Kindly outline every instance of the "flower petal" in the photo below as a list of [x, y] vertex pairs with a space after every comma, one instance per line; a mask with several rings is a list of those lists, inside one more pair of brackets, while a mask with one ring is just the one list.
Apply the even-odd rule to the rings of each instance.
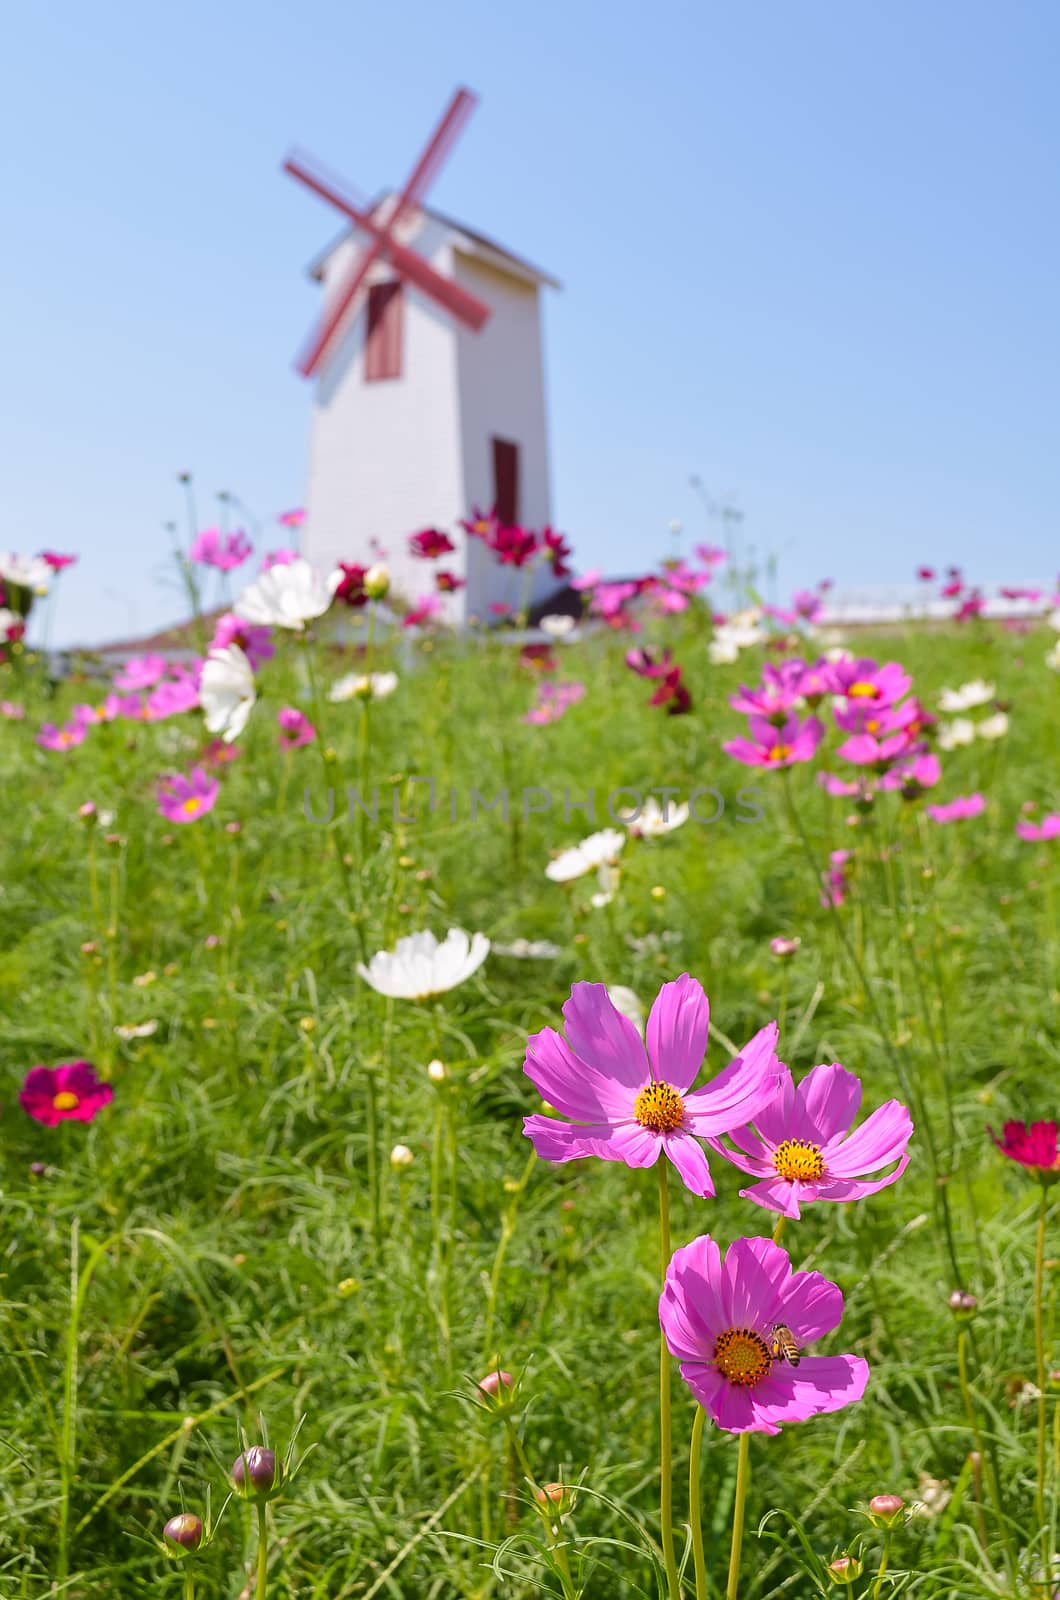
[[546, 1028], [528, 1038], [524, 1070], [545, 1101], [570, 1118], [589, 1122], [612, 1121], [618, 1117], [630, 1118], [633, 1096], [630, 1090], [618, 1084], [574, 1053], [563, 1037], [553, 1029]]
[[677, 1130], [664, 1134], [662, 1140], [664, 1152], [678, 1172], [686, 1187], [701, 1198], [713, 1197], [715, 1192], [706, 1156], [700, 1143], [687, 1132]]
[[691, 1087], [703, 1062], [709, 1035], [709, 1001], [700, 983], [687, 974], [661, 987], [649, 1014], [646, 1033], [647, 1050], [654, 1077], [683, 1092]]
[[784, 1289], [778, 1308], [778, 1319], [790, 1327], [799, 1344], [809, 1344], [822, 1337], [838, 1326], [843, 1312], [843, 1295], [837, 1286], [817, 1272], [801, 1272], [793, 1274]]
[[774, 1021], [759, 1031], [734, 1061], [709, 1082], [685, 1097], [686, 1121], [690, 1131], [701, 1137], [724, 1133], [731, 1127], [756, 1119], [776, 1094], [781, 1083], [781, 1066], [775, 1054], [777, 1025]]
[[635, 1093], [649, 1081], [650, 1072], [642, 1041], [636, 1027], [614, 1007], [603, 984], [574, 983], [563, 1011], [567, 1039], [575, 1054], [593, 1065], [598, 1071]]
[[837, 1410], [862, 1398], [869, 1376], [868, 1364], [862, 1359], [848, 1354], [825, 1357], [803, 1356], [798, 1369], [776, 1363], [769, 1376], [753, 1389], [754, 1411], [766, 1431], [775, 1431], [781, 1422], [803, 1421], [812, 1416]]
[[743, 1197], [794, 1220], [800, 1220], [800, 1188], [806, 1187], [797, 1182], [775, 1175], [738, 1192]]
[[739, 1238], [728, 1248], [722, 1272], [722, 1303], [728, 1326], [766, 1329], [777, 1319], [776, 1310], [792, 1274], [788, 1253], [771, 1240], [763, 1238]]
[[912, 1120], [906, 1107], [896, 1100], [886, 1102], [875, 1111], [849, 1137], [833, 1139], [823, 1148], [822, 1153], [828, 1174], [838, 1178], [858, 1177], [875, 1171], [904, 1154], [913, 1130]]
[[838, 1063], [815, 1066], [799, 1083], [795, 1096], [795, 1114], [799, 1126], [789, 1131], [789, 1137], [804, 1137], [822, 1146], [837, 1135], [847, 1133], [857, 1115], [861, 1101], [861, 1084], [859, 1079]]

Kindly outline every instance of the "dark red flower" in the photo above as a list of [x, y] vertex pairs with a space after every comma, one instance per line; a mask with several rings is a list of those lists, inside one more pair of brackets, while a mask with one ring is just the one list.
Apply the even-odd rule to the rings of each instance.
[[572, 569], [568, 564], [568, 559], [572, 554], [572, 550], [562, 534], [553, 531], [550, 527], [546, 527], [541, 533], [541, 543], [546, 559], [552, 567], [553, 574], [557, 579], [569, 576]]
[[100, 1109], [113, 1099], [113, 1090], [110, 1085], [100, 1081], [93, 1066], [85, 1061], [79, 1060], [51, 1067], [37, 1065], [27, 1073], [19, 1098], [20, 1105], [31, 1117], [47, 1126], [55, 1126], [63, 1120], [91, 1121]]
[[435, 578], [436, 587], [439, 592], [455, 592], [466, 586], [466, 580], [445, 569], [436, 571]]
[[683, 682], [681, 667], [674, 667], [663, 677], [650, 700], [651, 705], [665, 705], [668, 715], [684, 714], [691, 710], [692, 702], [690, 693]]
[[482, 511], [478, 506], [474, 504], [470, 517], [461, 521], [460, 525], [469, 536], [489, 540], [491, 536], [498, 527], [498, 522], [495, 508], [491, 508], [488, 512]]
[[1060, 1151], [1058, 1147], [1058, 1129], [1056, 1121], [1037, 1121], [1028, 1125], [1016, 1119], [1004, 1122], [1002, 1138], [998, 1138], [993, 1129], [988, 1126], [987, 1130], [996, 1145], [1006, 1157], [1033, 1171], [1044, 1181], [1053, 1181], [1060, 1176]]
[[932, 567], [926, 566], [922, 566], [917, 569], [917, 577], [922, 581], [929, 582], [934, 580], [936, 576], [936, 571]]
[[640, 676], [651, 678], [664, 678], [673, 668], [671, 650], [665, 649], [657, 661], [645, 648], [634, 648], [627, 652], [625, 659], [626, 665]]
[[334, 592], [334, 597], [352, 608], [360, 608], [367, 604], [368, 597], [364, 587], [364, 581], [368, 568], [360, 564], [340, 562], [338, 566], [343, 575]]
[[510, 565], [518, 569], [525, 567], [537, 553], [539, 548], [536, 535], [530, 530], [517, 526], [496, 526], [494, 532], [487, 539], [490, 548], [497, 557], [502, 565]]
[[455, 550], [455, 545], [443, 531], [429, 527], [409, 537], [409, 546], [411, 555], [425, 559], [437, 559]]
[[558, 663], [550, 645], [542, 643], [526, 644], [520, 652], [520, 664], [530, 669], [543, 673], [553, 672], [557, 669]]
[[70, 565], [76, 564], [78, 556], [70, 554], [61, 554], [53, 551], [45, 550], [40, 552], [40, 556], [53, 571], [60, 571]]

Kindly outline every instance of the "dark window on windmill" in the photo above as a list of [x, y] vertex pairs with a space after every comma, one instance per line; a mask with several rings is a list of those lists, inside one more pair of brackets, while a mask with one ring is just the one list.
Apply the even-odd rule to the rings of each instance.
[[519, 448], [517, 444], [494, 436], [492, 442], [495, 514], [500, 523], [507, 526], [515, 526], [519, 520]]
[[365, 358], [365, 381], [370, 382], [401, 378], [403, 318], [403, 295], [400, 280], [372, 284], [368, 289]]

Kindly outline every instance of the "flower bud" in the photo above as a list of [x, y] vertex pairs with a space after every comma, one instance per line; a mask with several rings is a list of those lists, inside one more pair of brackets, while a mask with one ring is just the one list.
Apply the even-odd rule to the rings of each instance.
[[574, 1509], [574, 1495], [570, 1488], [557, 1481], [534, 1488], [534, 1499], [541, 1511], [553, 1520], [561, 1518]]
[[975, 1295], [956, 1288], [950, 1295], [947, 1302], [950, 1310], [958, 1321], [966, 1321], [971, 1319], [977, 1309], [978, 1301]]
[[427, 1074], [430, 1081], [437, 1086], [446, 1082], [449, 1077], [448, 1069], [441, 1060], [434, 1059], [427, 1065]]
[[165, 1539], [185, 1552], [190, 1552], [198, 1549], [203, 1539], [203, 1525], [201, 1519], [193, 1513], [184, 1512], [171, 1517], [166, 1523], [163, 1530]]
[[868, 1508], [870, 1519], [876, 1527], [889, 1528], [895, 1526], [903, 1517], [905, 1503], [900, 1495], [884, 1493], [875, 1496], [870, 1500]]
[[833, 1560], [828, 1566], [828, 1573], [833, 1583], [839, 1585], [852, 1585], [861, 1575], [862, 1565], [856, 1558], [849, 1555], [843, 1555]]
[[770, 949], [773, 955], [779, 959], [786, 959], [795, 955], [801, 945], [801, 938], [797, 936], [787, 937], [777, 935], [770, 940]]
[[369, 567], [364, 575], [363, 584], [364, 591], [370, 599], [377, 600], [384, 598], [389, 591], [390, 583], [390, 575], [387, 566], [382, 563], [376, 563]]
[[413, 1151], [404, 1144], [396, 1144], [390, 1154], [390, 1165], [395, 1170], [406, 1169], [412, 1165], [414, 1160]]
[[247, 1448], [234, 1462], [231, 1469], [231, 1478], [236, 1492], [245, 1498], [268, 1498], [281, 1487], [283, 1473], [282, 1464], [271, 1449], [258, 1445]]
[[512, 1374], [499, 1368], [487, 1373], [477, 1384], [478, 1396], [485, 1409], [500, 1415], [508, 1414], [514, 1407], [516, 1381]]

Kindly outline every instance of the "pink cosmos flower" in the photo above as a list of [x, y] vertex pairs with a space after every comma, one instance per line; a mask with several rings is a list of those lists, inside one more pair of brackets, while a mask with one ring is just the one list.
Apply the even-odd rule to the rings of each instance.
[[802, 684], [806, 671], [805, 664], [800, 660], [792, 660], [776, 666], [768, 664], [764, 667], [762, 684], [752, 690], [742, 685], [737, 694], [730, 697], [729, 704], [735, 710], [750, 717], [764, 717], [781, 725], [788, 720], [788, 713], [803, 694]]
[[36, 741], [39, 747], [52, 751], [66, 751], [79, 745], [85, 740], [86, 724], [75, 719], [68, 722], [61, 728], [50, 722], [43, 725], [37, 734]]
[[164, 656], [156, 654], [148, 654], [130, 658], [115, 676], [113, 681], [115, 688], [125, 691], [135, 691], [151, 687], [161, 679], [167, 670], [168, 664]]
[[571, 587], [576, 591], [581, 592], [595, 588], [603, 576], [602, 569], [592, 569], [588, 572], [572, 580]]
[[694, 547], [694, 555], [703, 565], [709, 568], [728, 560], [727, 553], [724, 549], [707, 544], [701, 544]]
[[1050, 840], [1060, 835], [1060, 811], [1045, 816], [1040, 823], [1024, 820], [1018, 821], [1015, 826], [1015, 831], [1018, 836], [1025, 841], [1038, 842]]
[[263, 662], [274, 656], [275, 650], [271, 643], [271, 631], [268, 627], [252, 625], [233, 613], [224, 613], [217, 621], [207, 653], [234, 645], [242, 649], [250, 664], [252, 671], [257, 671]]
[[527, 566], [537, 554], [539, 546], [536, 534], [530, 530], [517, 526], [497, 526], [487, 540], [489, 547], [502, 565], [510, 565], [518, 570]]
[[261, 565], [261, 571], [265, 572], [276, 566], [288, 565], [299, 559], [299, 552], [289, 547], [281, 547], [264, 554]]
[[709, 1028], [709, 1002], [700, 984], [686, 974], [660, 988], [647, 1020], [646, 1047], [633, 1023], [615, 1008], [603, 984], [575, 983], [563, 1008], [567, 1039], [549, 1027], [529, 1037], [523, 1069], [546, 1101], [571, 1122], [537, 1114], [524, 1119], [524, 1129], [540, 1158], [559, 1163], [591, 1156], [635, 1167], [651, 1167], [664, 1152], [690, 1190], [705, 1197], [715, 1193], [701, 1140], [755, 1116], [774, 1094], [781, 1070], [775, 1054], [776, 1023], [761, 1029], [734, 1061], [706, 1085], [692, 1089], [706, 1050]]
[[575, 682], [546, 682], [539, 685], [536, 704], [522, 718], [525, 723], [542, 725], [560, 720], [569, 708], [584, 697], [585, 689], [583, 684]]
[[84, 703], [76, 705], [73, 710], [73, 719], [81, 722], [88, 726], [112, 721], [121, 714], [122, 699], [114, 694], [110, 694], [101, 702], [95, 705]]
[[488, 608], [491, 614], [499, 618], [509, 616], [512, 612], [512, 606], [504, 602], [491, 602]]
[[402, 626], [406, 628], [417, 626], [422, 626], [438, 615], [442, 607], [442, 603], [438, 595], [428, 595], [421, 598], [402, 620]]
[[963, 599], [961, 604], [954, 614], [954, 620], [958, 622], [968, 621], [981, 615], [985, 607], [986, 602], [985, 598], [979, 589], [975, 589]]
[[234, 743], [226, 743], [222, 740], [216, 738], [209, 741], [202, 751], [201, 759], [203, 764], [208, 768], [215, 769], [229, 764], [240, 757], [242, 752], [239, 746]]
[[917, 575], [918, 579], [924, 582], [932, 582], [936, 577], [936, 573], [935, 569], [929, 566], [922, 566], [917, 569]]
[[25, 715], [25, 708], [20, 704], [5, 700], [0, 702], [0, 716], [12, 720], [22, 720]]
[[61, 571], [67, 567], [77, 563], [79, 556], [71, 554], [63, 554], [48, 550], [40, 552], [40, 556], [52, 571], [57, 572]]
[[193, 541], [189, 553], [191, 560], [202, 565], [209, 565], [222, 572], [234, 570], [245, 562], [253, 552], [253, 546], [241, 530], [225, 535], [215, 526], [201, 531]]
[[276, 520], [280, 526], [291, 529], [300, 528], [304, 523], [306, 514], [304, 508], [295, 508], [278, 514]]
[[812, 759], [824, 734], [823, 724], [813, 715], [802, 722], [793, 715], [779, 727], [760, 716], [752, 716], [749, 720], [750, 739], [738, 738], [723, 744], [722, 749], [733, 758], [746, 765], [783, 768]]
[[789, 1256], [778, 1244], [763, 1238], [740, 1238], [730, 1245], [723, 1262], [718, 1245], [708, 1234], [675, 1251], [667, 1271], [658, 1311], [667, 1345], [693, 1395], [723, 1431], [777, 1433], [783, 1423], [802, 1421], [862, 1399], [870, 1372], [865, 1360], [848, 1354], [828, 1356], [801, 1354], [797, 1367], [786, 1361], [775, 1340], [774, 1329], [786, 1327], [800, 1349], [836, 1329], [842, 1317], [843, 1297], [838, 1287], [817, 1272], [793, 1272]]
[[190, 823], [212, 810], [219, 794], [219, 783], [200, 766], [194, 766], [188, 775], [172, 774], [161, 781], [158, 793], [158, 809], [162, 816], [174, 823]]
[[80, 1060], [51, 1067], [36, 1065], [26, 1075], [19, 1097], [20, 1104], [26, 1113], [45, 1126], [53, 1127], [63, 1120], [91, 1121], [99, 1111], [113, 1100], [113, 1089], [109, 1084], [101, 1082], [90, 1063]]
[[920, 724], [921, 708], [913, 697], [899, 704], [880, 704], [870, 699], [854, 699], [835, 706], [833, 713], [837, 727], [843, 731], [852, 734], [868, 733], [879, 739], [898, 732], [904, 732], [914, 723]]
[[887, 663], [880, 667], [874, 660], [862, 658], [857, 660], [846, 660], [832, 663], [833, 692], [852, 700], [870, 701], [877, 706], [890, 706], [902, 698], [911, 686], [911, 676], [897, 663]]
[[657, 661], [647, 649], [635, 648], [627, 652], [625, 658], [626, 665], [639, 676], [651, 678], [665, 678], [672, 668], [672, 652], [668, 649], [664, 650]]
[[862, 797], [873, 792], [873, 784], [867, 779], [863, 778], [847, 781], [832, 773], [822, 771], [817, 774], [817, 783], [829, 794], [836, 797]]
[[823, 614], [824, 608], [821, 596], [810, 591], [797, 591], [792, 596], [791, 607], [796, 617], [812, 624], [818, 623]]
[[943, 824], [958, 820], [964, 820], [980, 815], [985, 809], [985, 797], [977, 792], [969, 796], [960, 796], [947, 803], [926, 806], [926, 812], [937, 822]]
[[291, 750], [307, 745], [316, 739], [316, 731], [304, 714], [296, 708], [284, 707], [277, 712], [277, 721], [280, 729], [279, 743], [282, 748]]
[[849, 883], [849, 871], [848, 864], [851, 859], [851, 851], [841, 849], [830, 852], [828, 869], [822, 874], [824, 887], [821, 897], [821, 906], [838, 908], [844, 904]]
[[1058, 1130], [1056, 1121], [1038, 1121], [1028, 1125], [1016, 1119], [1004, 1122], [1002, 1138], [998, 1138], [991, 1127], [986, 1128], [990, 1137], [1006, 1157], [1034, 1171], [1040, 1176], [1052, 1179], [1060, 1174], [1060, 1152], [1058, 1148]]
[[437, 559], [454, 551], [456, 547], [452, 540], [441, 530], [434, 528], [427, 528], [409, 537], [409, 550], [412, 555], [424, 559]]
[[[861, 1103], [861, 1081], [838, 1063], [813, 1067], [796, 1088], [790, 1070], [782, 1065], [782, 1081], [776, 1096], [750, 1123], [728, 1132], [737, 1149], [729, 1149], [717, 1136], [707, 1139], [711, 1148], [760, 1181], [740, 1192], [741, 1196], [798, 1221], [801, 1204], [819, 1200], [844, 1201], [863, 1198], [897, 1181], [908, 1164], [907, 1145], [914, 1129], [908, 1110], [895, 1099], [887, 1102], [870, 1115], [854, 1134], [849, 1130]], [[882, 1178], [865, 1177], [894, 1162], [898, 1164]]]
[[868, 732], [854, 735], [837, 748], [837, 755], [855, 765], [873, 766], [881, 772], [900, 757], [911, 753], [910, 742], [905, 730], [879, 737]]
[[148, 720], [161, 720], [196, 709], [199, 705], [199, 670], [181, 673], [173, 678], [165, 680], [156, 687], [147, 698], [146, 708]]
[[941, 778], [941, 766], [938, 756], [933, 753], [915, 755], [910, 759], [902, 759], [885, 774], [879, 777], [878, 785], [881, 790], [899, 789], [906, 800], [916, 799], [926, 790], [937, 785]]
[[436, 589], [441, 593], [456, 592], [466, 586], [466, 581], [450, 571], [443, 569], [438, 569], [435, 574]]
[[562, 534], [553, 530], [549, 525], [541, 531], [540, 545], [545, 561], [550, 565], [554, 578], [561, 579], [569, 576], [572, 570], [569, 564], [569, 559], [574, 552]]

